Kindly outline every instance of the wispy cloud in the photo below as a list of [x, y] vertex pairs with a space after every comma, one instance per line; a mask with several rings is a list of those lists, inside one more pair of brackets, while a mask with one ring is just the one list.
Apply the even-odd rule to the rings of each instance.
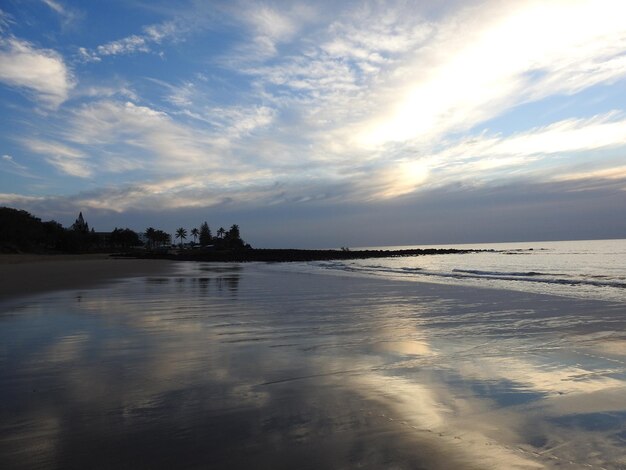
[[[227, 182], [241, 182], [248, 176], [252, 181], [262, 169], [245, 160], [245, 155], [236, 155], [233, 149], [253, 131], [270, 123], [273, 117], [271, 110], [263, 108], [233, 108], [213, 109], [214, 118], [207, 129], [206, 124], [200, 128], [176, 122], [169, 114], [149, 107], [110, 99], [103, 99], [79, 107], [66, 113], [64, 118], [66, 125], [49, 139], [23, 138], [22, 143], [27, 149], [46, 156], [46, 161], [67, 174], [79, 177], [89, 177], [96, 172], [103, 177], [107, 174], [141, 169], [146, 177], [159, 178], [165, 175], [192, 175], [196, 177], [209, 178], [213, 184], [223, 185]], [[202, 125], [209, 122], [208, 118], [202, 120]]]
[[243, 16], [244, 21], [251, 25], [253, 33], [252, 41], [246, 45], [250, 52], [256, 54], [258, 58], [266, 58], [274, 56], [277, 52], [276, 48], [279, 43], [291, 39], [297, 31], [297, 25], [293, 18], [283, 10], [276, 9], [269, 6], [261, 4], [252, 6], [246, 10]]
[[565, 152], [576, 152], [613, 146], [620, 146], [626, 144], [626, 119], [614, 113], [610, 113], [585, 119], [568, 119], [556, 122], [546, 126], [510, 136], [506, 138], [486, 139], [482, 143], [480, 138], [471, 143], [476, 150], [483, 146], [482, 152], [478, 151], [476, 156], [494, 156], [550, 154]]
[[442, 137], [445, 133], [467, 130], [519, 104], [559, 93], [574, 93], [592, 85], [626, 76], [626, 61], [622, 52], [626, 49], [626, 26], [617, 19], [625, 12], [623, 3], [608, 0], [603, 2], [553, 2], [548, 5], [543, 2], [523, 2], [512, 8], [499, 6], [484, 9], [479, 17], [473, 8], [460, 13], [450, 20], [439, 25], [430, 47], [418, 49], [414, 55], [372, 99], [381, 101], [381, 112], [351, 129], [357, 136], [353, 143], [369, 146], [414, 140], [425, 142]]
[[235, 69], [244, 68], [277, 57], [279, 53], [279, 48], [298, 40], [305, 27], [319, 16], [317, 9], [314, 5], [295, 2], [289, 4], [266, 2], [262, 3], [246, 2], [237, 2], [230, 11], [231, 21], [239, 27], [240, 42], [226, 54], [223, 54], [219, 61], [225, 66]]
[[[626, 119], [619, 113], [610, 112], [605, 114], [583, 119], [567, 119], [544, 126], [506, 136], [491, 136], [484, 134], [462, 140], [439, 151], [427, 155], [440, 165], [457, 166], [461, 171], [465, 171], [470, 167], [475, 167], [478, 171], [502, 166], [517, 165], [521, 166], [536, 158], [545, 159], [555, 156], [561, 166], [576, 163], [576, 155], [583, 152], [626, 145]], [[536, 171], [535, 167], [529, 167], [527, 171]], [[568, 155], [564, 161], [559, 155]]]
[[101, 100], [80, 107], [71, 113], [71, 126], [64, 132], [64, 138], [74, 144], [85, 145], [95, 148], [107, 146], [111, 142], [123, 148], [130, 159], [144, 161], [143, 166], [148, 169], [153, 168], [181, 171], [189, 171], [200, 166], [211, 168], [216, 166], [215, 157], [211, 151], [211, 140], [205, 135], [192, 129], [176, 123], [169, 115], [146, 106], [135, 105], [131, 102], [120, 102], [112, 100]]
[[36, 203], [46, 203], [50, 204], [56, 198], [52, 197], [40, 196], [29, 196], [20, 194], [10, 193], [0, 193], [0, 204], [3, 205], [10, 206], [27, 207], [31, 208], [36, 207]]
[[[626, 146], [626, 119], [614, 112], [586, 119], [568, 119], [545, 126], [506, 136], [495, 136], [483, 135], [463, 140], [437, 151], [415, 151], [419, 156], [399, 158], [385, 170], [376, 172], [365, 186], [378, 188], [377, 195], [384, 197], [395, 197], [416, 191], [435, 188], [455, 183], [470, 182], [474, 184], [497, 184], [508, 179], [521, 179], [545, 181], [552, 179], [555, 171], [570, 173], [580, 166], [580, 161], [588, 158], [588, 152], [601, 152]], [[602, 174], [591, 168], [586, 176], [584, 171], [575, 171], [581, 179], [598, 177]]]
[[63, 25], [67, 26], [73, 23], [81, 17], [77, 10], [69, 8], [60, 2], [55, 0], [41, 0], [42, 2], [59, 15], [60, 15], [63, 20]]
[[4, 31], [8, 30], [9, 26], [13, 21], [11, 15], [10, 15], [1, 9], [0, 10], [0, 32], [4, 32]]
[[467, 179], [480, 176], [482, 182], [509, 176], [519, 177], [522, 167], [550, 155], [623, 145], [623, 124], [607, 115], [589, 119], [571, 119], [509, 137], [449, 138], [450, 133], [466, 132], [520, 104], [555, 95], [576, 93], [598, 83], [608, 83], [626, 76], [623, 52], [626, 48], [626, 28], [618, 19], [622, 5], [608, 0], [599, 9], [597, 3], [525, 3], [513, 8], [497, 5], [466, 8], [440, 23], [425, 20], [417, 14], [407, 19], [392, 11], [382, 14], [374, 8], [363, 8], [340, 17], [323, 29], [316, 29], [317, 45], [308, 42], [299, 55], [292, 53], [269, 64], [242, 69], [256, 78], [265, 95], [276, 107], [289, 110], [290, 120], [279, 122], [312, 146], [304, 152], [294, 146], [294, 153], [310, 162], [324, 160], [331, 171], [340, 174], [348, 161], [371, 189], [370, 193], [392, 198], [449, 178]]
[[139, 52], [147, 52], [150, 50], [149, 46], [152, 40], [148, 35], [133, 35], [101, 45], [97, 47], [97, 53], [101, 56], [128, 54]]
[[60, 3], [53, 0], [40, 0], [49, 7], [56, 12], [60, 14], [65, 14], [65, 9]]
[[[599, 169], [580, 172], [575, 172], [558, 175], [553, 178], [556, 181], [592, 180], [626, 180], [626, 166], [622, 165], [609, 168]], [[623, 189], [626, 191], [626, 184]]]
[[17, 88], [23, 89], [31, 93], [38, 102], [45, 107], [54, 109], [67, 100], [70, 92], [74, 87], [76, 82], [71, 72], [66, 65], [61, 55], [51, 49], [40, 49], [28, 42], [12, 37], [0, 39], [0, 81]]
[[24, 166], [17, 163], [11, 155], [5, 154], [0, 157], [1, 161], [2, 161], [8, 164], [14, 168], [20, 170], [27, 170], [27, 167]]
[[78, 50], [78, 59], [83, 62], [100, 62], [101, 60], [100, 56], [95, 52], [88, 49], [84, 47], [79, 47]]
[[165, 41], [178, 41], [194, 27], [181, 18], [173, 19], [164, 22], [143, 27], [141, 34], [134, 34], [102, 44], [93, 49], [82, 47], [78, 47], [78, 58], [85, 62], [100, 62], [102, 58], [107, 56], [126, 55], [152, 52], [154, 47], [161, 44]]
[[35, 139], [24, 139], [22, 143], [25, 147], [34, 152], [39, 154], [44, 155], [46, 161], [65, 174], [82, 178], [86, 178], [92, 176], [92, 170], [85, 158], [85, 154], [78, 150], [58, 142]]
[[17, 162], [13, 156], [6, 154], [0, 156], [0, 170], [5, 172], [29, 178], [39, 178], [32, 174], [29, 168]]

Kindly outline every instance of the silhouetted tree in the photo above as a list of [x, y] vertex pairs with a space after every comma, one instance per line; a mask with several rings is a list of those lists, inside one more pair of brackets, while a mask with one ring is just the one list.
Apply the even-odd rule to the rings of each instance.
[[159, 246], [168, 245], [172, 244], [171, 243], [171, 235], [161, 230], [155, 230], [155, 236], [154, 234], [155, 241]]
[[42, 240], [44, 233], [41, 220], [24, 211], [6, 207], [0, 208], [0, 241], [3, 251], [28, 250], [39, 244]]
[[231, 238], [232, 239], [240, 239], [240, 230], [238, 225], [237, 224], [233, 224], [229, 230], [227, 234], [227, 236]]
[[67, 241], [67, 230], [59, 223], [53, 220], [42, 223], [43, 233], [43, 244], [46, 249], [59, 250], [65, 250]]
[[147, 240], [148, 240], [148, 244], [149, 248], [153, 248], [156, 242], [156, 237], [155, 239], [156, 230], [152, 227], [148, 227], [150, 228], [147, 228], [144, 234], [145, 235]]
[[[58, 250], [68, 252], [77, 252], [99, 248], [106, 244], [104, 234], [97, 235], [93, 228], [90, 229], [81, 212], [70, 229], [63, 228], [60, 224], [54, 221], [44, 222], [25, 211], [0, 206], [0, 251], [6, 251], [13, 252], [23, 250]], [[217, 232], [218, 238], [213, 238], [207, 222], [201, 224], [200, 229], [194, 228], [190, 230], [194, 243], [199, 239], [203, 246], [214, 244], [218, 250], [228, 250], [239, 249], [247, 246], [241, 238], [239, 226], [234, 223], [227, 232], [222, 226]], [[108, 243], [111, 247], [120, 248], [128, 248], [142, 244], [138, 234], [129, 228], [116, 228], [109, 234]], [[145, 234], [149, 247], [154, 248], [158, 246], [168, 245], [172, 243], [170, 234], [160, 230], [150, 227], [146, 229]], [[180, 239], [181, 249], [187, 237], [187, 231], [182, 227], [176, 230], [176, 238]]]
[[212, 235], [209, 227], [206, 221], [202, 224], [201, 223], [199, 238], [200, 244], [204, 246], [210, 245], [212, 242]]
[[111, 233], [110, 238], [110, 242], [113, 247], [129, 248], [133, 246], [137, 246], [141, 245], [138, 234], [132, 230], [128, 228], [121, 229], [115, 228]]
[[180, 246], [182, 249], [183, 245], [183, 240], [186, 239], [187, 235], [187, 231], [182, 227], [180, 227], [180, 228], [176, 230], [176, 238], [179, 238], [180, 240]]
[[238, 224], [233, 224], [226, 234], [224, 238], [227, 247], [231, 249], [235, 249], [243, 247], [244, 243], [240, 236], [240, 230]]

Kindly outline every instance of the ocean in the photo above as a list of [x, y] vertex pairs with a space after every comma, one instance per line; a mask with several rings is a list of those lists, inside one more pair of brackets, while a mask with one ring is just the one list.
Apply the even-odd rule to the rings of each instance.
[[490, 250], [485, 252], [426, 256], [321, 262], [313, 262], [306, 265], [286, 266], [290, 269], [370, 276], [400, 280], [504, 289], [569, 297], [626, 302], [626, 239], [612, 240], [561, 241], [455, 245], [374, 247], [378, 249], [450, 248], [473, 250]]

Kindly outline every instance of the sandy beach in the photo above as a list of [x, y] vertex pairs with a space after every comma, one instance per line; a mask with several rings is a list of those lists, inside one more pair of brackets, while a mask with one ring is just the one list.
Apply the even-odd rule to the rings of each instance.
[[172, 265], [172, 261], [162, 260], [135, 260], [111, 258], [108, 254], [61, 255], [5, 254], [0, 256], [0, 302], [7, 300], [54, 290], [75, 289], [92, 287], [102, 283], [124, 278], [157, 274], [168, 270]]
[[[622, 304], [497, 290], [285, 271], [280, 265], [178, 263], [177, 267], [84, 291], [80, 297], [61, 293], [0, 310], [0, 467], [17, 469], [56, 468], [281, 468], [515, 469], [598, 468], [617, 470], [626, 466], [624, 443], [626, 432], [626, 321]], [[74, 266], [97, 267], [120, 260], [61, 261], [62, 271]], [[61, 272], [51, 264], [49, 273]]]

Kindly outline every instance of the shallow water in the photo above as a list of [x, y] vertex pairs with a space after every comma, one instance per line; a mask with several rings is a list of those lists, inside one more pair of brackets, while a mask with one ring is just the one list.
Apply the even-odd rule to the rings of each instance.
[[624, 304], [533, 295], [525, 293], [283, 271], [275, 266], [179, 263], [176, 272], [162, 277], [138, 278], [104, 288], [44, 295], [0, 310], [0, 468], [331, 468], [625, 468], [626, 462], [626, 322]]
[[308, 263], [308, 270], [345, 273], [413, 281], [497, 288], [578, 298], [626, 302], [626, 240], [610, 240], [562, 241], [435, 246], [381, 247], [377, 249], [438, 248], [451, 248], [473, 250], [489, 250], [476, 253], [466, 253], [431, 256], [421, 256]]

